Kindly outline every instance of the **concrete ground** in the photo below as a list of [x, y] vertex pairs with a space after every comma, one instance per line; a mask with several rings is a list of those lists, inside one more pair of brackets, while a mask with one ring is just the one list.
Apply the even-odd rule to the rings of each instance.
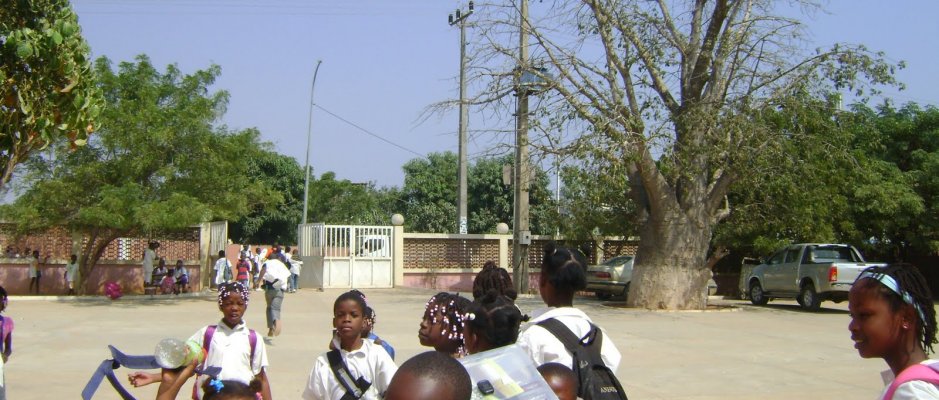
[[[674, 399], [787, 399], [876, 398], [882, 386], [878, 372], [887, 367], [882, 360], [860, 360], [847, 333], [848, 317], [845, 304], [824, 303], [821, 313], [802, 312], [794, 302], [772, 302], [767, 307], [755, 307], [741, 301], [721, 300], [715, 302], [735, 306], [728, 311], [688, 312], [655, 312], [611, 307], [617, 301], [603, 302], [585, 296], [574, 301], [604, 329], [624, 356], [617, 373], [631, 400]], [[6, 314], [15, 319], [14, 354], [4, 368], [9, 398], [19, 400], [76, 398], [99, 363], [109, 356], [106, 345], [111, 344], [129, 354], [151, 354], [156, 343], [163, 338], [188, 338], [200, 327], [220, 320], [214, 294], [184, 298], [139, 296], [112, 301], [104, 299], [70, 300], [11, 298]], [[276, 399], [298, 399], [315, 358], [326, 349], [331, 329], [331, 305], [341, 290], [303, 290], [286, 296], [283, 309], [284, 331], [267, 349], [270, 365], [268, 373]], [[395, 347], [399, 364], [413, 355], [430, 349], [421, 347], [416, 336], [425, 301], [436, 291], [417, 289], [364, 290], [378, 315], [376, 332]], [[260, 292], [254, 292], [245, 320], [264, 335], [264, 299]], [[538, 297], [527, 297], [517, 302], [524, 313], [542, 305]], [[155, 398], [155, 385], [130, 390], [140, 399]], [[106, 381], [98, 391], [95, 399], [119, 399]], [[128, 369], [115, 371], [125, 382]]]

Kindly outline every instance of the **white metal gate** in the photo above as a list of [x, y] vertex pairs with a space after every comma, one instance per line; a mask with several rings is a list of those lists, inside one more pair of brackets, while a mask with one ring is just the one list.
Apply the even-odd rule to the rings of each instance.
[[301, 286], [324, 288], [392, 288], [394, 275], [392, 259], [393, 253], [393, 228], [389, 226], [365, 226], [327, 225], [320, 223], [300, 225], [298, 242], [304, 266], [301, 272], [300, 281]]

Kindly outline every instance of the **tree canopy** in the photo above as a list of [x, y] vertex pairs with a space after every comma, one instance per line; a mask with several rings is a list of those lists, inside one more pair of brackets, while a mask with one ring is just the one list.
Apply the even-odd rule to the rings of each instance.
[[76, 16], [67, 0], [10, 0], [0, 7], [0, 188], [6, 185], [12, 177], [16, 166], [27, 159], [32, 153], [60, 140], [67, 140], [73, 147], [84, 144], [88, 136], [98, 128], [96, 120], [101, 110], [102, 97], [96, 86], [87, 44], [82, 35]]

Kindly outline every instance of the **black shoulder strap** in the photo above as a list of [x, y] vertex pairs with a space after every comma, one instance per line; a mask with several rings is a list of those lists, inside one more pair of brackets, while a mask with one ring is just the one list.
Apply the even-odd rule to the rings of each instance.
[[580, 349], [582, 345], [579, 338], [565, 325], [561, 322], [554, 318], [550, 318], [537, 323], [537, 325], [542, 327], [554, 335], [558, 340], [562, 342], [567, 350], [573, 354]]
[[327, 352], [327, 358], [331, 368], [338, 381], [347, 390], [340, 400], [347, 400], [360, 399], [372, 384], [362, 377], [354, 380], [346, 365], [343, 361], [339, 350], [335, 349]]

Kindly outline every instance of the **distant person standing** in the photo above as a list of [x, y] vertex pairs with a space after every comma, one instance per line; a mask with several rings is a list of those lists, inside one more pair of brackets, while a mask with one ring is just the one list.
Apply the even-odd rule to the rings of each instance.
[[291, 251], [291, 247], [286, 246], [283, 253], [289, 270], [291, 274], [289, 281], [289, 287], [288, 291], [292, 293], [296, 292], [298, 288], [298, 279], [300, 271], [299, 266], [299, 261], [293, 259]]
[[77, 256], [72, 253], [69, 263], [66, 264], [65, 269], [65, 276], [67, 291], [67, 295], [75, 295], [74, 285], [74, 281], [78, 271], [78, 267]]
[[223, 283], [227, 283], [231, 280], [232, 274], [231, 272], [232, 266], [231, 262], [227, 260], [224, 250], [219, 250], [218, 255], [219, 258], [216, 262], [213, 268], [215, 273], [215, 277], [214, 282], [216, 287], [220, 287]]
[[30, 279], [29, 288], [29, 293], [33, 293], [33, 288], [35, 285], [35, 293], [39, 294], [40, 290], [40, 286], [41, 272], [39, 268], [39, 251], [37, 250], [33, 252], [32, 256], [29, 260], [28, 274]]
[[144, 286], [151, 286], [152, 278], [154, 267], [154, 263], [157, 259], [156, 250], [160, 246], [158, 242], [154, 241], [148, 242], [148, 248], [145, 250], [142, 263]]

